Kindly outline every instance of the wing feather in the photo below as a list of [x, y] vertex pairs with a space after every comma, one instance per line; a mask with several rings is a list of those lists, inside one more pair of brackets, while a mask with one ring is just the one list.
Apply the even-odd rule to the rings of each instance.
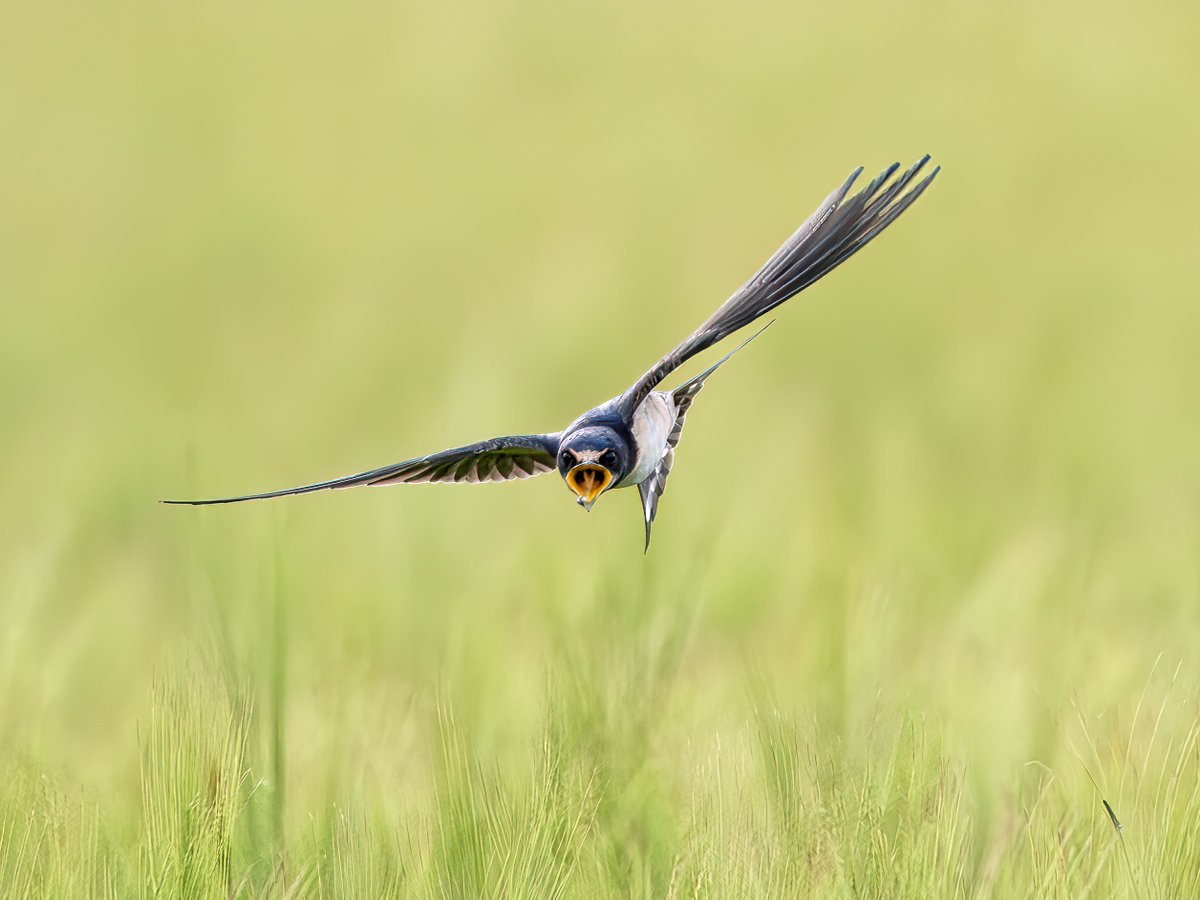
[[542, 434], [501, 437], [408, 460], [388, 466], [332, 480], [282, 490], [209, 500], [163, 500], [169, 504], [204, 505], [223, 504], [359, 486], [428, 483], [481, 483], [523, 479], [554, 470], [559, 441], [559, 434]]
[[837, 267], [883, 231], [923, 193], [941, 169], [937, 167], [917, 184], [912, 183], [931, 159], [928, 154], [897, 178], [891, 181], [900, 166], [893, 164], [847, 201], [846, 197], [863, 169], [857, 169], [835, 190], [766, 263], [693, 334], [660, 360], [624, 393], [619, 402], [622, 413], [628, 418], [665, 377], [697, 353], [707, 349], [794, 296]]

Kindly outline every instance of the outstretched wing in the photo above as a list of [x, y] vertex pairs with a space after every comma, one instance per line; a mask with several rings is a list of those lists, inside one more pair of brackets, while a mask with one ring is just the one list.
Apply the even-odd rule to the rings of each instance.
[[543, 434], [502, 437], [447, 450], [346, 477], [293, 488], [220, 499], [180, 501], [176, 500], [160, 501], [167, 504], [214, 505], [367, 485], [433, 483], [480, 483], [523, 479], [554, 470], [559, 441], [559, 434]]
[[696, 354], [708, 348], [794, 296], [845, 261], [886, 228], [921, 195], [941, 169], [937, 167], [929, 175], [905, 192], [931, 158], [927, 155], [899, 177], [888, 183], [900, 166], [893, 164], [859, 193], [842, 203], [862, 169], [854, 171], [842, 186], [834, 191], [753, 277], [738, 290], [701, 327], [633, 384], [620, 399], [620, 409], [628, 417], [667, 375]]

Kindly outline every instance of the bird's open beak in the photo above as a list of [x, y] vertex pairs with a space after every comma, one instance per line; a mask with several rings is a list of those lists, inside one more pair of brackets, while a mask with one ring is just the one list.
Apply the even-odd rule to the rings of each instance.
[[598, 497], [611, 483], [613, 476], [609, 470], [602, 466], [590, 463], [585, 463], [576, 466], [569, 470], [566, 479], [567, 485], [577, 495], [579, 504], [589, 511]]

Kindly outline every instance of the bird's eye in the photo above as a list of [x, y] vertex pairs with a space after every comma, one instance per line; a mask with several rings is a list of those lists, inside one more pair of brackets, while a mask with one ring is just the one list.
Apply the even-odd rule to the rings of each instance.
[[560, 458], [561, 464], [564, 466], [568, 466], [572, 463], [572, 458], [568, 451], [563, 451]]
[[617, 455], [613, 450], [609, 449], [602, 453], [599, 460], [601, 464], [607, 468], [612, 469], [617, 464]]

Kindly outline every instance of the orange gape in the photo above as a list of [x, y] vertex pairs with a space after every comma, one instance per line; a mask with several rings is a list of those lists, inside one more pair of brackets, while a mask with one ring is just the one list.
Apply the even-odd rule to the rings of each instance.
[[612, 474], [604, 467], [586, 462], [571, 469], [566, 480], [568, 485], [584, 503], [590, 504], [599, 496], [612, 480]]

